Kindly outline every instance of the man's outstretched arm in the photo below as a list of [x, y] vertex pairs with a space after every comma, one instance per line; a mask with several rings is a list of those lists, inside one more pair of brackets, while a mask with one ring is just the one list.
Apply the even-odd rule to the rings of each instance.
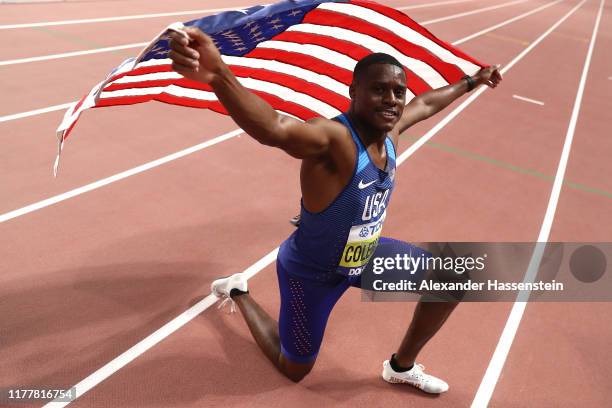
[[[467, 92], [469, 88], [468, 80], [462, 79], [456, 83], [424, 93], [412, 99], [406, 106], [403, 114], [396, 126], [396, 130], [397, 134], [401, 133], [416, 123], [432, 116], [446, 107], [455, 100]], [[501, 82], [502, 77], [499, 71], [499, 64], [481, 69], [472, 78], [474, 88], [482, 84], [488, 85], [489, 87], [494, 88]]]
[[173, 62], [172, 66], [174, 70], [189, 79], [204, 83], [210, 84], [218, 98], [237, 124], [247, 133], [262, 144], [277, 147], [298, 158], [303, 158], [325, 154], [330, 146], [330, 133], [325, 119], [314, 119], [306, 123], [278, 113], [266, 102], [240, 84], [227, 65], [222, 61], [220, 53], [210, 37], [197, 28], [186, 28], [183, 32], [170, 32], [170, 51], [169, 56]]

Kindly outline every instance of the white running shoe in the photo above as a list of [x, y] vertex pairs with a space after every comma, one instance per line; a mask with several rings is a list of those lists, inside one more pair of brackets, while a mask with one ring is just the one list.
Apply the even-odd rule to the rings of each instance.
[[242, 273], [237, 273], [228, 277], [218, 279], [212, 282], [211, 287], [211, 292], [216, 296], [224, 300], [219, 304], [218, 309], [223, 308], [229, 301], [230, 305], [230, 314], [236, 311], [235, 302], [230, 297], [230, 293], [232, 289], [237, 289], [246, 292], [248, 289], [247, 280]]
[[448, 384], [442, 380], [430, 375], [424, 373], [424, 366], [420, 364], [415, 363], [411, 370], [404, 372], [396, 372], [391, 366], [389, 360], [385, 360], [383, 364], [383, 369], [382, 376], [384, 380], [390, 383], [402, 383], [409, 384], [418, 388], [425, 392], [435, 394], [446, 392], [449, 388]]

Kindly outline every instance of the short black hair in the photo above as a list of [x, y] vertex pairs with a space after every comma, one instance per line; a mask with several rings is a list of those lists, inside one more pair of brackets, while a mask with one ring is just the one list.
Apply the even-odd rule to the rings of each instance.
[[357, 79], [366, 71], [368, 67], [374, 64], [388, 64], [395, 65], [404, 71], [403, 65], [394, 57], [388, 54], [384, 53], [372, 53], [361, 59], [356, 65], [353, 72], [353, 80]]

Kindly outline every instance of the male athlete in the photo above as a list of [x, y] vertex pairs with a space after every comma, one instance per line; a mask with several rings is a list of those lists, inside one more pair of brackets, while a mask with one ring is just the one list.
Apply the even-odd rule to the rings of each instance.
[[[214, 294], [237, 303], [257, 344], [278, 370], [293, 381], [299, 381], [310, 372], [315, 362], [329, 315], [336, 302], [349, 286], [360, 287], [360, 273], [383, 238], [379, 238], [394, 183], [396, 154], [400, 134], [414, 124], [433, 115], [481, 83], [495, 88], [502, 79], [497, 66], [485, 68], [472, 77], [466, 77], [457, 83], [422, 94], [405, 104], [407, 79], [400, 63], [388, 54], [371, 54], [357, 63], [350, 89], [351, 104], [347, 112], [334, 119], [316, 118], [304, 122], [279, 114], [267, 103], [241, 85], [224, 62], [211, 39], [197, 28], [187, 28], [182, 32], [171, 32], [170, 55], [175, 71], [190, 79], [210, 84], [219, 100], [242, 129], [260, 143], [278, 148], [301, 161], [301, 218], [299, 227], [280, 247], [276, 264], [281, 300], [281, 305], [278, 323], [259, 306], [247, 290], [247, 281], [240, 273], [214, 281], [211, 288]], [[408, 383], [430, 393], [443, 393], [449, 388], [445, 382], [423, 372], [423, 367], [414, 360], [424, 345], [438, 330], [456, 306], [456, 302], [421, 302], [417, 304], [413, 319], [396, 353], [383, 363], [383, 379], [393, 383]]]

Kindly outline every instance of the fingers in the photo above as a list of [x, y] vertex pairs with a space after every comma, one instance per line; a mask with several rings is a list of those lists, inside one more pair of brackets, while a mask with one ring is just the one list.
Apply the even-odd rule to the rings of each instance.
[[168, 31], [168, 35], [170, 39], [170, 43], [175, 43], [180, 44], [184, 46], [187, 46], [189, 42], [189, 38], [185, 31], [171, 30], [173, 29], [169, 30]]
[[170, 44], [171, 53], [178, 55], [182, 58], [194, 61], [198, 61], [200, 56], [197, 50], [187, 45], [182, 44], [178, 42], [171, 40]]
[[188, 27], [185, 29], [185, 33], [190, 37], [188, 38], [200, 44], [206, 44], [211, 41], [209, 36], [202, 32], [199, 28], [195, 27]]
[[501, 81], [503, 79], [500, 71], [499, 70], [501, 66], [500, 64], [496, 64], [488, 67], [484, 69], [483, 74], [483, 79], [484, 79], [483, 83], [491, 88], [495, 88]]
[[189, 46], [189, 40], [186, 34], [180, 32], [172, 31], [169, 34], [170, 40], [169, 44], [170, 50], [168, 56], [173, 62], [172, 66], [175, 71], [183, 74], [187, 72], [197, 72], [199, 65], [199, 53], [194, 49]]
[[191, 46], [190, 47], [189, 38], [182, 34], [175, 32], [170, 32], [169, 34], [170, 40], [169, 45], [171, 49], [181, 54], [194, 59], [198, 59], [199, 55], [197, 51]]
[[168, 55], [171, 60], [176, 64], [193, 69], [198, 68], [199, 64], [198, 60], [186, 56], [176, 51], [171, 50]]

